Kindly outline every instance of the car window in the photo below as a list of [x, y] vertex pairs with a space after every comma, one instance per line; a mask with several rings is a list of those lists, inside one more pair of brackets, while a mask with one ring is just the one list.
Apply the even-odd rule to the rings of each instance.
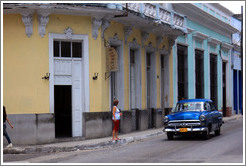
[[209, 104], [211, 108], [211, 111], [216, 111], [217, 110], [213, 102], [210, 102]]
[[211, 111], [211, 107], [210, 107], [209, 103], [204, 103], [204, 110], [207, 111]]
[[175, 112], [184, 111], [203, 111], [204, 109], [203, 102], [188, 102], [184, 103], [178, 103], [176, 106], [175, 110], [174, 110]]

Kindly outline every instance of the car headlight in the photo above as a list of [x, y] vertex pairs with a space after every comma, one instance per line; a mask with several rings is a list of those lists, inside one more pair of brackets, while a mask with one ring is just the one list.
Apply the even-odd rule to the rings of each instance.
[[164, 119], [164, 123], [168, 123], [169, 119], [168, 116], [165, 116]]
[[205, 115], [201, 115], [200, 117], [200, 121], [205, 121]]

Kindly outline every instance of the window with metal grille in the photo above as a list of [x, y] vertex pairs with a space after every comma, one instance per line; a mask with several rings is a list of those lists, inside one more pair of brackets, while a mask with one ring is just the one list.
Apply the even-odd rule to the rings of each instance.
[[135, 50], [130, 49], [130, 107], [131, 109], [135, 109], [136, 107], [136, 74], [135, 76], [136, 71], [134, 70], [136, 70], [135, 65]]
[[147, 53], [146, 56], [146, 60], [147, 62], [146, 61], [147, 68], [146, 66], [147, 78], [147, 108], [150, 108], [151, 96], [151, 53]]
[[130, 64], [134, 65], [135, 63], [135, 50], [130, 49]]
[[82, 58], [82, 41], [55, 41], [53, 42], [54, 52], [54, 57], [77, 58]]
[[187, 46], [177, 45], [177, 56], [178, 61], [177, 65], [178, 75], [178, 100], [187, 99], [188, 99], [188, 69], [187, 52]]
[[[117, 88], [117, 71], [112, 71], [110, 74], [111, 91], [111, 102], [112, 100], [111, 105], [111, 109], [113, 106], [113, 100], [118, 99]], [[118, 54], [118, 51], [117, 46], [110, 45], [112, 46], [110, 47], [113, 47], [117, 52]]]
[[211, 54], [210, 55], [210, 94], [211, 98], [210, 96], [211, 99], [214, 103], [217, 108], [218, 108], [218, 95], [217, 90], [218, 92], [217, 79], [217, 55]]
[[196, 82], [196, 98], [204, 98], [204, 57], [203, 59], [204, 54], [203, 51], [197, 50], [195, 50], [195, 68], [196, 80], [195, 78]]

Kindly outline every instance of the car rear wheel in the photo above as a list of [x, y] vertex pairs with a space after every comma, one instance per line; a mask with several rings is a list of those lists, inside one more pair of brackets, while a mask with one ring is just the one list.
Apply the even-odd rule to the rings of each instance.
[[171, 133], [167, 133], [167, 136], [168, 140], [173, 140], [174, 135]]
[[217, 130], [215, 130], [215, 134], [216, 136], [220, 135], [220, 128]]

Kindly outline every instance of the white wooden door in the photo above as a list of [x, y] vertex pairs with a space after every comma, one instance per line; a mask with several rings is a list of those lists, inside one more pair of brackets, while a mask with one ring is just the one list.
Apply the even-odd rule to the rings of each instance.
[[74, 137], [78, 136], [82, 136], [82, 74], [81, 59], [79, 58], [74, 59], [70, 58], [55, 58], [54, 61], [54, 85], [72, 85], [72, 136]]
[[81, 69], [82, 71], [81, 64], [81, 60], [76, 60], [76, 59], [72, 61], [72, 126], [73, 130], [72, 133], [73, 137], [80, 136], [82, 136], [82, 76]]

